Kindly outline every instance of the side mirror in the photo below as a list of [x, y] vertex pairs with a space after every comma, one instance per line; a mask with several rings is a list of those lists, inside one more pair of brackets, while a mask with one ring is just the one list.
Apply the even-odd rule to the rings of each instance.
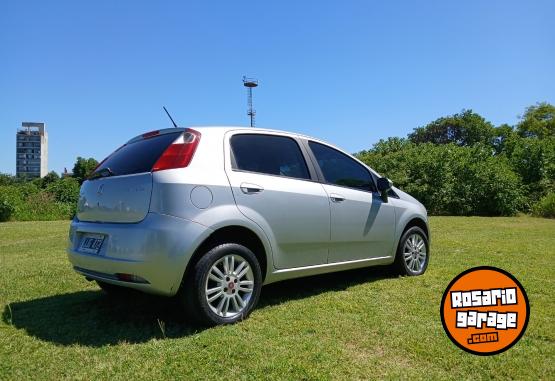
[[382, 200], [387, 203], [388, 201], [388, 192], [392, 187], [393, 186], [392, 182], [388, 179], [384, 177], [382, 177], [378, 179], [377, 184], [378, 190], [380, 193]]

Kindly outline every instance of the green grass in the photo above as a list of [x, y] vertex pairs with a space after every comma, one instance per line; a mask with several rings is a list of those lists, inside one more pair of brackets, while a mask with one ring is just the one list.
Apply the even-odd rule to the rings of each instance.
[[[118, 301], [112, 300], [71, 270], [64, 253], [68, 221], [0, 223], [0, 379], [156, 379], [165, 378], [196, 379], [371, 379], [375, 378], [464, 379], [484, 378], [555, 379], [555, 221], [525, 217], [512, 218], [436, 217], [431, 219], [433, 237], [431, 262], [426, 275], [413, 278], [392, 276], [382, 268], [366, 269], [278, 283], [264, 288], [259, 306], [248, 320], [235, 325], [202, 330], [183, 323], [170, 301], [141, 295]], [[531, 316], [527, 331], [519, 343], [506, 352], [496, 356], [482, 357], [467, 354], [452, 344], [444, 333], [439, 317], [439, 305], [444, 289], [452, 278], [465, 269], [480, 265], [492, 265], [508, 270], [521, 281], [530, 298]]]

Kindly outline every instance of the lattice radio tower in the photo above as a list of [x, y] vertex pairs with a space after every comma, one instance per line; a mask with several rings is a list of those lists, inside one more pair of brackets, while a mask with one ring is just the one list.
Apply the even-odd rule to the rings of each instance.
[[248, 78], [245, 76], [243, 76], [243, 85], [247, 88], [248, 94], [248, 109], [247, 114], [250, 118], [250, 126], [253, 127], [255, 126], [255, 116], [256, 112], [253, 107], [253, 97], [252, 93], [253, 89], [254, 88], [258, 86], [258, 80], [253, 78]]

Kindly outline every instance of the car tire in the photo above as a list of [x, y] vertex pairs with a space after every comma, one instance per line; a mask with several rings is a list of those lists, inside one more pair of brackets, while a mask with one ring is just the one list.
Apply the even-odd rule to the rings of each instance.
[[182, 283], [178, 298], [187, 316], [201, 325], [210, 326], [226, 324], [232, 324], [247, 318], [258, 302], [262, 284], [262, 276], [259, 263], [253, 252], [245, 246], [232, 243], [225, 243], [212, 248], [197, 261]]
[[414, 276], [422, 275], [426, 271], [429, 261], [430, 252], [429, 247], [428, 238], [425, 232], [420, 227], [414, 226], [405, 231], [400, 239], [395, 258], [394, 266], [401, 275]]

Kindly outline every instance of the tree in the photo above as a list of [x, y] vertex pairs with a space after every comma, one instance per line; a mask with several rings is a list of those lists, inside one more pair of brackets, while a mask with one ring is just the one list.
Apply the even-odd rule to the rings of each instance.
[[51, 171], [43, 177], [42, 178], [38, 178], [32, 181], [40, 188], [45, 188], [50, 184], [54, 183], [60, 180], [60, 176], [54, 171]]
[[400, 151], [408, 147], [411, 143], [410, 141], [404, 138], [394, 137], [390, 137], [385, 140], [381, 139], [373, 145], [372, 151], [376, 153], [381, 153], [385, 154]]
[[77, 179], [73, 178], [65, 178], [58, 181], [52, 183], [47, 186], [46, 191], [54, 196], [55, 200], [59, 202], [75, 204], [77, 203], [79, 196], [79, 185]]
[[441, 145], [425, 143], [405, 145], [403, 149], [386, 152], [366, 151], [358, 155], [360, 159], [383, 175], [391, 179], [395, 185], [415, 197], [426, 206], [430, 214], [465, 215], [512, 215], [519, 211], [523, 204], [522, 191], [522, 183], [519, 177], [512, 169], [506, 157], [492, 155], [490, 145], [476, 144], [472, 147], [459, 147], [452, 143]]
[[555, 106], [545, 102], [541, 102], [527, 108], [518, 125], [517, 126], [517, 130], [520, 135], [524, 137], [536, 137], [540, 139], [551, 137], [555, 137]]
[[423, 127], [415, 128], [413, 133], [407, 135], [410, 141], [417, 144], [429, 142], [435, 144], [446, 144], [453, 143], [459, 146], [471, 146], [478, 143], [492, 144], [495, 134], [495, 130], [492, 124], [479, 115], [471, 110], [462, 110], [461, 113], [439, 118]]
[[0, 174], [0, 186], [5, 185], [12, 185], [16, 183], [17, 183], [17, 178], [14, 176], [9, 174], [1, 173]]
[[43, 182], [45, 186], [60, 179], [60, 177], [55, 171], [51, 171], [43, 177]]
[[92, 172], [96, 167], [99, 163], [93, 158], [89, 158], [87, 159], [82, 157], [78, 157], [73, 168], [73, 177], [78, 180], [80, 185]]
[[520, 138], [513, 127], [507, 124], [503, 124], [495, 128], [495, 135], [492, 141], [493, 146], [496, 154], [501, 154], [510, 151], [514, 148], [514, 142]]

